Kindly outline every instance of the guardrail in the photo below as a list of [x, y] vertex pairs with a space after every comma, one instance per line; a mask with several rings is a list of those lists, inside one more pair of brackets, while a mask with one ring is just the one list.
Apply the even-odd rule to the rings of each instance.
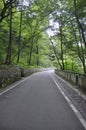
[[67, 80], [72, 82], [73, 83], [77, 85], [81, 88], [86, 90], [86, 75], [84, 74], [82, 74], [71, 72], [64, 70], [55, 69], [55, 73]]

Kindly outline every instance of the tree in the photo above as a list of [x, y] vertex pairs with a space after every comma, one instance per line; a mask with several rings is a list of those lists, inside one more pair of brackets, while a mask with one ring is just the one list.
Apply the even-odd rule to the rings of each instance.
[[21, 43], [21, 39], [22, 27], [22, 22], [23, 10], [22, 12], [23, 1], [21, 1], [22, 3], [21, 4], [20, 11], [21, 9], [20, 16], [20, 21], [19, 32], [18, 45], [18, 50], [17, 63], [19, 63], [20, 57], [20, 53]]
[[12, 4], [11, 2], [10, 9], [10, 13], [11, 11], [10, 16], [10, 24], [9, 22], [10, 26], [9, 37], [9, 42], [8, 46], [7, 51], [5, 62], [5, 64], [11, 64], [11, 59], [12, 47]]
[[[77, 73], [83, 66], [84, 73], [86, 73], [86, 38], [85, 33], [86, 35], [85, 26], [86, 26], [85, 19], [86, 21], [85, 14], [86, 11], [85, 6], [85, 2], [81, 0], [62, 0], [64, 1], [58, 0], [8, 0], [4, 0], [0, 2], [0, 38], [0, 55], [1, 59], [0, 63], [2, 64], [5, 58], [5, 64], [9, 64], [13, 63], [21, 65], [34, 66], [43, 66], [45, 67], [54, 64], [58, 67], [64, 70], [64, 69], [72, 71], [76, 71], [77, 69]], [[47, 30], [49, 33], [49, 35], [46, 34]], [[45, 60], [46, 62], [42, 61]], [[48, 24], [51, 23], [53, 24]]]

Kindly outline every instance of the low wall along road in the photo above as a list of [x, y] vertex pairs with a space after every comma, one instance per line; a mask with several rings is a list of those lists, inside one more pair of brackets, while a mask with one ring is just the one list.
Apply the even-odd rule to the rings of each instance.
[[15, 65], [10, 65], [8, 66], [2, 66], [0, 69], [0, 88], [1, 88], [5, 87], [18, 80], [22, 78], [20, 77], [25, 77], [31, 75], [31, 74], [42, 70], [40, 69], [34, 68], [30, 69], [32, 68], [28, 69], [25, 69]]
[[55, 73], [67, 80], [70, 81], [78, 86], [82, 89], [86, 90], [86, 75], [77, 73], [70, 72], [57, 69], [56, 68]]

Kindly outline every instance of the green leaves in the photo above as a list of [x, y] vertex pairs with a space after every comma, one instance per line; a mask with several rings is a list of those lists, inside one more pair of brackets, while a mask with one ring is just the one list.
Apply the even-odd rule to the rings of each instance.
[[[20, 62], [17, 64], [22, 64], [30, 66], [42, 66], [46, 67], [50, 66], [54, 64], [55, 65], [60, 64], [57, 66], [66, 69], [75, 71], [76, 70], [78, 71], [80, 68], [80, 66], [82, 70], [83, 64], [83, 62], [85, 67], [86, 65], [86, 59], [85, 61], [86, 53], [86, 49], [83, 38], [83, 35], [85, 35], [86, 18], [86, 4], [85, 0], [75, 0], [76, 4], [75, 6], [74, 4], [74, 0], [29, 0], [31, 1], [25, 0], [21, 2], [20, 0], [16, 2], [18, 3], [13, 4], [12, 13], [13, 13], [12, 24], [12, 63], [16, 63], [16, 62], [18, 55], [18, 48], [20, 52]], [[0, 11], [2, 12], [3, 9], [7, 9], [5, 11], [5, 15], [9, 14], [4, 18], [3, 16], [3, 21], [1, 21], [0, 26], [0, 55], [1, 59], [0, 62], [3, 63], [6, 55], [6, 52], [9, 40], [9, 15], [10, 15], [9, 8], [5, 8], [6, 6], [5, 7], [2, 0], [0, 2]], [[52, 39], [53, 39], [54, 42], [53, 46], [50, 42], [49, 35], [47, 34], [47, 29], [49, 29], [48, 31], [52, 31], [53, 35]], [[21, 32], [21, 36], [20, 39], [21, 43], [19, 47], [19, 32]], [[20, 20], [21, 14], [21, 10], [22, 12], [22, 23]], [[21, 31], [20, 28], [20, 21], [21, 23]], [[51, 21], [52, 25], [49, 24]], [[9, 2], [9, 6], [10, 8], [10, 4]], [[75, 13], [76, 10], [76, 15]]]

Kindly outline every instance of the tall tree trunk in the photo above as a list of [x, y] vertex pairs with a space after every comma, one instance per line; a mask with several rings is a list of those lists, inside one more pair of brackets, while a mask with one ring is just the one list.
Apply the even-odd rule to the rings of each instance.
[[63, 71], [64, 69], [64, 63], [63, 50], [63, 42], [62, 29], [62, 25], [60, 25], [60, 36], [61, 48], [61, 55], [62, 67]]
[[32, 43], [30, 47], [29, 59], [28, 64], [31, 65], [32, 56], [33, 48], [33, 41], [32, 39]]
[[82, 37], [85, 47], [86, 49], [86, 42], [84, 30], [81, 23], [80, 22], [78, 14], [77, 4], [76, 0], [74, 0], [74, 7], [75, 11], [73, 12], [75, 12], [75, 16], [78, 24], [78, 26], [80, 29]]
[[36, 48], [36, 53], [37, 57], [36, 61], [36, 65], [39, 66], [39, 48], [37, 43]]
[[[82, 64], [83, 68], [83, 72], [84, 72], [84, 74], [86, 74], [86, 63], [85, 63], [85, 53], [84, 53], [84, 49], [82, 44], [82, 42], [80, 37], [80, 43], [81, 43], [81, 46], [79, 45], [78, 40], [76, 35], [76, 31], [75, 28], [74, 28], [73, 23], [71, 21], [72, 29], [73, 29], [73, 34], [75, 39], [76, 45], [77, 46], [77, 53], [78, 53], [78, 56]], [[79, 31], [79, 35], [80, 35], [80, 31]], [[79, 30], [79, 29], [78, 29]]]
[[11, 3], [10, 10], [10, 24], [9, 37], [9, 42], [7, 50], [7, 56], [6, 54], [5, 64], [11, 64], [11, 59], [12, 47], [12, 5]]
[[86, 73], [86, 65], [84, 60], [83, 65], [83, 69], [85, 75]]
[[18, 45], [18, 50], [17, 59], [17, 63], [19, 63], [20, 57], [21, 50], [20, 52], [21, 44], [21, 38], [22, 26], [22, 6], [21, 8], [20, 21], [19, 36]]
[[60, 63], [60, 59], [59, 58], [55, 47], [53, 43], [52, 39], [50, 39], [51, 45], [52, 43], [53, 50], [57, 60], [60, 67], [62, 70], [62, 64]]

